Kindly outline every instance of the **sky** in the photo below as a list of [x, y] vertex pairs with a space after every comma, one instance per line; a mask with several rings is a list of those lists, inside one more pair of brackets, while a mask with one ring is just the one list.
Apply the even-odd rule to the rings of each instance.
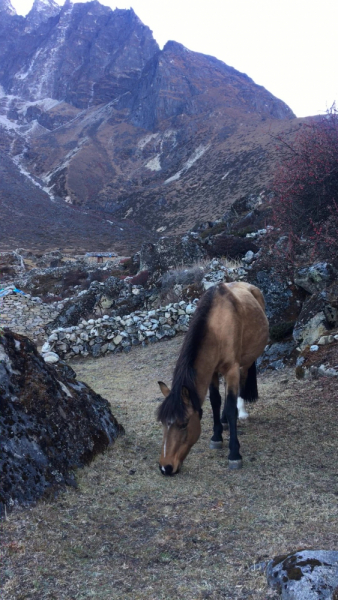
[[[143, 23], [149, 27], [161, 48], [169, 40], [176, 40], [191, 50], [214, 56], [250, 77], [288, 105], [299, 118], [325, 112], [338, 98], [338, 78], [337, 74], [338, 40], [337, 30], [338, 14], [338, 0], [244, 0], [120, 0], [116, 3], [112, 0], [100, 0], [102, 4], [115, 8], [133, 8]], [[18, 14], [26, 14], [31, 8], [32, 0], [11, 0]]]

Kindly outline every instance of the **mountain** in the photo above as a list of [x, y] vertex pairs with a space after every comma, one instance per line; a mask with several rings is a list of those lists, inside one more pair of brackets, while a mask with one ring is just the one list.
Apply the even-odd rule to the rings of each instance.
[[[274, 135], [297, 126], [297, 121], [287, 105], [246, 76], [213, 57], [194, 52], [171, 40], [160, 50], [149, 28], [142, 23], [133, 10], [112, 10], [96, 2], [71, 4], [68, 0], [61, 8], [52, 0], [36, 0], [26, 18], [18, 16], [8, 0], [0, 0], [0, 149], [9, 161], [3, 161], [2, 169], [20, 172], [28, 187], [34, 185], [36, 194], [44, 198], [40, 211], [48, 231], [49, 214], [56, 205], [65, 210], [70, 220], [74, 211], [88, 220], [93, 215], [100, 215], [99, 222], [124, 221], [125, 243], [141, 239], [150, 240], [161, 232], [176, 233], [186, 231], [198, 221], [219, 218], [234, 201], [250, 193], [258, 193], [271, 182], [274, 162]], [[90, 243], [113, 249], [114, 239], [106, 240], [98, 223]], [[31, 200], [22, 192], [16, 195], [22, 214], [31, 214]], [[81, 227], [71, 240], [83, 247], [88, 238], [81, 239]], [[18, 229], [17, 245], [25, 245], [25, 239]], [[0, 188], [1, 205], [7, 194]], [[14, 243], [16, 226], [14, 222], [11, 229]]]

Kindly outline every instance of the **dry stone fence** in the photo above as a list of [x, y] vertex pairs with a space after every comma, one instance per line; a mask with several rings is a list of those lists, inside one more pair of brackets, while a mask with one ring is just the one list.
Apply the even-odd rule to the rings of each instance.
[[13, 292], [14, 286], [9, 289], [10, 293], [0, 299], [0, 327], [6, 327], [15, 332], [21, 334], [26, 335], [35, 342], [45, 339], [45, 332], [44, 328], [47, 323], [54, 320], [64, 306], [63, 302], [58, 302], [51, 304], [44, 303], [38, 298], [33, 298], [28, 294], [22, 294]]

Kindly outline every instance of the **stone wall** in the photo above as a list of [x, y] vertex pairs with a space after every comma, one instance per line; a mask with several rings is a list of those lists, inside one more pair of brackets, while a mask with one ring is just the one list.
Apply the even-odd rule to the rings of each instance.
[[108, 352], [130, 351], [133, 346], [142, 344], [155, 343], [162, 339], [173, 337], [179, 332], [186, 332], [192, 315], [196, 310], [197, 299], [191, 303], [181, 302], [173, 303], [155, 310], [145, 311], [136, 311], [128, 315], [112, 317], [106, 315], [101, 318], [95, 319], [83, 320], [76, 326], [65, 328], [59, 328], [53, 331], [42, 348], [42, 352], [47, 362], [57, 362], [59, 357], [67, 359], [76, 356], [91, 356], [98, 357]]
[[29, 337], [32, 341], [39, 342], [45, 339], [46, 336], [44, 326], [49, 322], [56, 318], [63, 307], [63, 303], [61, 302], [50, 304], [42, 303], [40, 299], [33, 299], [28, 295], [10, 293], [0, 299], [0, 327], [7, 327], [12, 331]]

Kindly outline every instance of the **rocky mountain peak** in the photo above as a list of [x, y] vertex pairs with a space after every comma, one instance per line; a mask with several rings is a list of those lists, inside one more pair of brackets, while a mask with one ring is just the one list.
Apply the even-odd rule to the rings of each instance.
[[[158, 46], [149, 28], [142, 23], [132, 10], [112, 10], [96, 1], [92, 2], [73, 4], [67, 0], [61, 9], [53, 0], [36, 0], [26, 20], [25, 34], [30, 33], [29, 44], [23, 35], [16, 35], [15, 48], [10, 44], [11, 64], [4, 62], [6, 71], [2, 78], [7, 92], [24, 98], [30, 101], [36, 101], [47, 97], [66, 101], [79, 108], [87, 108], [93, 105], [109, 102], [127, 94], [131, 97], [145, 64], [158, 50]], [[59, 19], [48, 19], [60, 13]], [[39, 26], [45, 21], [43, 29]]]
[[15, 15], [17, 14], [15, 9], [12, 5], [10, 1], [11, 0], [0, 0], [0, 14], [3, 13], [5, 13], [11, 16]]
[[35, 0], [32, 7], [26, 18], [26, 24], [25, 31], [27, 32], [37, 28], [42, 22], [47, 21], [50, 17], [54, 17], [60, 13], [61, 7], [53, 0]]
[[[135, 223], [142, 237], [150, 237], [162, 231], [181, 231], [193, 226], [197, 219], [209, 220], [220, 217], [231, 203], [248, 193], [259, 192], [270, 178], [267, 158], [271, 130], [280, 131], [295, 116], [287, 106], [247, 76], [214, 57], [192, 51], [172, 39], [160, 50], [150, 30], [131, 9], [112, 9], [97, 1], [73, 3], [69, 0], [60, 8], [54, 0], [36, 0], [26, 18], [14, 14], [9, 0], [0, 0], [0, 91], [0, 150], [9, 157], [6, 166], [7, 178], [0, 178], [0, 199], [14, 196], [19, 212], [23, 203], [27, 201], [27, 191], [17, 194], [13, 182], [19, 171], [34, 188], [30, 197], [31, 207], [37, 192], [60, 203], [60, 219], [64, 223], [72, 205], [72, 211], [84, 208], [83, 218], [87, 223], [87, 211], [99, 211], [101, 222], [97, 239], [102, 240], [112, 226], [123, 238], [129, 230], [130, 245], [135, 242]], [[44, 220], [49, 222], [50, 208], [47, 203]], [[13, 222], [13, 230], [19, 232], [18, 223]], [[73, 239], [81, 239], [78, 229]], [[61, 211], [62, 199], [67, 209]], [[115, 219], [124, 223], [115, 226]]]

